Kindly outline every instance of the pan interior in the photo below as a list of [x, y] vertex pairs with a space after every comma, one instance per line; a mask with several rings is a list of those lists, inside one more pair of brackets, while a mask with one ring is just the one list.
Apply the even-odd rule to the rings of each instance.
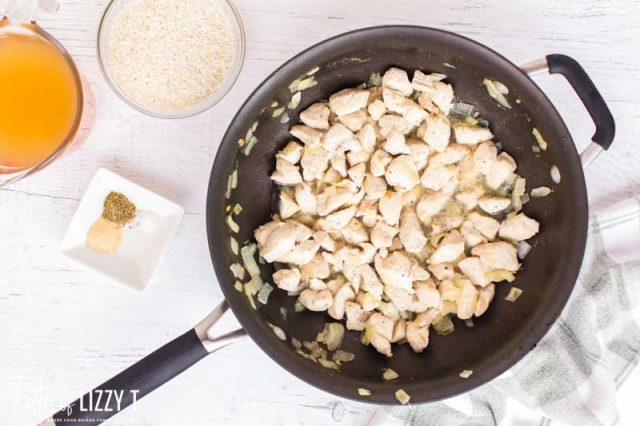
[[[345, 397], [380, 403], [396, 403], [393, 393], [402, 387], [412, 396], [412, 402], [431, 401], [465, 391], [491, 380], [519, 360], [537, 343], [560, 313], [575, 283], [586, 241], [587, 209], [584, 179], [577, 154], [569, 133], [554, 107], [536, 85], [507, 60], [485, 47], [453, 34], [419, 27], [379, 27], [346, 34], [317, 45], [288, 62], [265, 81], [248, 99], [228, 129], [215, 162], [210, 183], [207, 214], [209, 241], [216, 273], [226, 297], [240, 321], [258, 345], [282, 366], [304, 380], [322, 389]], [[541, 232], [531, 242], [533, 246], [513, 284], [525, 291], [516, 304], [505, 301], [510, 285], [505, 283], [497, 285], [495, 299], [486, 314], [474, 320], [475, 328], [455, 319], [456, 332], [442, 338], [431, 331], [429, 347], [417, 355], [406, 345], [394, 346], [394, 357], [387, 358], [359, 342], [360, 332], [346, 332], [343, 349], [355, 354], [355, 360], [343, 366], [340, 373], [322, 367], [295, 354], [289, 342], [279, 341], [266, 322], [282, 327], [288, 338], [311, 340], [332, 319], [324, 313], [294, 312], [295, 298], [278, 289], [271, 294], [268, 304], [254, 312], [244, 295], [233, 288], [235, 280], [227, 266], [239, 260], [229, 249], [230, 230], [225, 224], [224, 206], [239, 203], [244, 209], [237, 219], [241, 231], [235, 236], [241, 245], [252, 238], [252, 230], [270, 220], [274, 187], [269, 177], [274, 168], [274, 154], [292, 139], [287, 129], [298, 121], [298, 114], [308, 106], [346, 87], [353, 87], [367, 81], [372, 72], [382, 73], [393, 65], [411, 72], [415, 69], [446, 74], [461, 101], [473, 104], [483, 117], [487, 118], [496, 139], [518, 164], [518, 173], [527, 179], [527, 189], [548, 185], [555, 190], [550, 196], [533, 200], [524, 206], [525, 213], [541, 222]], [[290, 118], [288, 124], [272, 117], [273, 101], [286, 106], [292, 96], [288, 86], [294, 79], [317, 66], [317, 85], [303, 91], [299, 107], [286, 111]], [[489, 97], [482, 83], [484, 78], [498, 80], [509, 88], [513, 109], [507, 110]], [[255, 134], [258, 141], [248, 157], [238, 151], [238, 142], [257, 119]], [[532, 127], [537, 127], [551, 146], [539, 156], [532, 155]], [[237, 161], [238, 184], [229, 201], [225, 199], [227, 179]], [[398, 372], [401, 377], [391, 382], [382, 381], [382, 370], [389, 367]], [[562, 181], [554, 185], [549, 170], [554, 164], [560, 170]], [[271, 265], [261, 265], [263, 279], [271, 283]], [[373, 396], [362, 398], [356, 393], [359, 386], [372, 390]], [[458, 377], [462, 370], [474, 370], [468, 380]], [[286, 309], [286, 319], [282, 316], [281, 307]]]

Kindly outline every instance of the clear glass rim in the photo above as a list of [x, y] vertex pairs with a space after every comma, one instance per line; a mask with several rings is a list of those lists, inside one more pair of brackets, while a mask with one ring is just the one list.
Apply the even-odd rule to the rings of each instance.
[[110, 0], [101, 18], [98, 29], [96, 46], [98, 62], [101, 73], [111, 90], [124, 102], [136, 110], [152, 117], [168, 119], [188, 118], [204, 112], [220, 102], [228, 93], [234, 85], [238, 78], [244, 62], [246, 46], [246, 40], [245, 32], [241, 17], [236, 7], [231, 0], [216, 0], [227, 6], [233, 17], [232, 21], [238, 35], [236, 56], [228, 75], [216, 91], [210, 97], [191, 107], [184, 110], [169, 111], [153, 110], [138, 103], [121, 90], [116, 81], [111, 77], [106, 56], [102, 51], [107, 47], [102, 44], [103, 34], [106, 29], [106, 21], [115, 6], [123, 0]]

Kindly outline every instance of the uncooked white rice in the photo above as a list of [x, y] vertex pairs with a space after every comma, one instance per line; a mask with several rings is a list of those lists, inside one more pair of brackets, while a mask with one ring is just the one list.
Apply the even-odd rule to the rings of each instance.
[[230, 19], [218, 0], [134, 0], [122, 9], [112, 27], [108, 59], [110, 68], [117, 83], [123, 92], [141, 105], [166, 110], [177, 110], [190, 107], [208, 98], [223, 81], [235, 58], [235, 40]]

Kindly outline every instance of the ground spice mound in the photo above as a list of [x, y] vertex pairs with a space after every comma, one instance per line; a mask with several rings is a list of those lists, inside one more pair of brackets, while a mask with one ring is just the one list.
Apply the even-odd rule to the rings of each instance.
[[110, 192], [105, 199], [102, 216], [106, 219], [120, 225], [124, 225], [132, 220], [136, 214], [136, 207], [124, 194], [117, 192]]

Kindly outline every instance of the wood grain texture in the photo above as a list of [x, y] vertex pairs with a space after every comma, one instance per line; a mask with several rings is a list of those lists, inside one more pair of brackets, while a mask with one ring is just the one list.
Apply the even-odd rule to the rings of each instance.
[[[0, 192], [0, 424], [26, 425], [35, 423], [195, 324], [221, 299], [221, 291], [213, 275], [206, 240], [204, 216], [207, 179], [220, 140], [235, 111], [260, 81], [295, 53], [330, 36], [353, 29], [380, 24], [418, 24], [455, 31], [487, 45], [519, 64], [552, 53], [567, 53], [583, 64], [608, 102], [618, 123], [615, 145], [586, 172], [591, 206], [597, 208], [638, 192], [640, 174], [637, 136], [640, 132], [640, 2], [631, 0], [542, 2], [534, 0], [512, 2], [481, 0], [429, 1], [237, 0], [247, 33], [247, 58], [237, 83], [221, 104], [196, 117], [177, 121], [152, 119], [127, 107], [109, 90], [98, 70], [95, 44], [97, 28], [106, 1], [62, 0], [59, 13], [41, 17], [40, 24], [61, 40], [73, 55], [96, 93], [97, 119], [92, 135], [81, 150], [45, 171]], [[304, 384], [271, 361], [249, 340], [216, 353], [110, 421], [112, 425], [240, 425], [265, 424], [290, 425], [365, 424], [374, 407], [338, 399]], [[59, 247], [62, 236], [93, 173], [102, 165], [185, 206], [186, 214], [149, 290], [143, 294], [134, 293], [62, 257]], [[542, 76], [536, 79], [562, 114], [580, 147], [586, 146], [594, 127], [568, 85], [560, 77]], [[640, 422], [631, 402], [622, 407], [623, 420], [631, 424]], [[638, 392], [640, 384], [637, 372], [622, 392]]]

